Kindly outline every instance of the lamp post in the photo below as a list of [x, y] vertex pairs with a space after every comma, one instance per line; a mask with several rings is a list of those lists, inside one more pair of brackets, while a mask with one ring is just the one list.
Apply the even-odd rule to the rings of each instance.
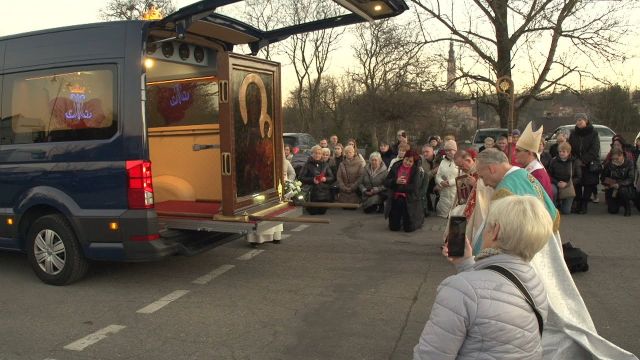
[[[512, 134], [515, 127], [514, 120], [514, 85], [509, 75], [505, 75], [497, 79], [496, 84], [496, 89], [498, 94], [504, 95], [508, 97], [509, 108], [508, 115], [508, 134]], [[510, 162], [512, 161], [511, 156], [512, 156], [512, 152], [510, 148], [511, 144], [508, 144], [508, 152], [507, 154]]]

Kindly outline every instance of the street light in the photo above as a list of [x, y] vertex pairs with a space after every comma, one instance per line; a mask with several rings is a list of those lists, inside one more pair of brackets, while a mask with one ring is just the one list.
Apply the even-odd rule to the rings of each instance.
[[[512, 134], [515, 127], [514, 120], [514, 85], [509, 75], [505, 75], [497, 79], [496, 83], [496, 87], [497, 93], [508, 96], [509, 105], [508, 122], [508, 134]], [[509, 150], [508, 153], [509, 162], [511, 162], [512, 151]], [[509, 143], [508, 146], [512, 146]]]

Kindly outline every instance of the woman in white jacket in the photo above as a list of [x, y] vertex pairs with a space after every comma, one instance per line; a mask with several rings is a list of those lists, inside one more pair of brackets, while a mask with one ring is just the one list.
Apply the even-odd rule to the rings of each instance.
[[454, 203], [456, 196], [456, 186], [455, 179], [459, 174], [459, 170], [454, 161], [454, 157], [457, 150], [457, 146], [456, 142], [452, 140], [449, 140], [444, 143], [445, 157], [441, 162], [435, 177], [435, 183], [439, 191], [440, 196], [436, 208], [436, 212], [437, 216], [448, 218], [450, 210], [454, 207]]
[[[451, 259], [460, 273], [449, 277], [441, 283], [428, 321], [414, 350], [414, 359], [470, 359], [537, 360], [542, 359], [541, 329], [548, 312], [547, 294], [536, 272], [529, 263], [535, 254], [543, 248], [552, 234], [553, 223], [543, 204], [536, 197], [513, 195], [491, 202], [483, 239], [483, 249], [474, 261], [468, 239], [464, 257]], [[491, 265], [498, 265], [508, 270], [517, 277], [533, 300], [533, 304], [540, 316], [540, 323], [532, 307], [513, 282], [494, 270], [484, 269]]]

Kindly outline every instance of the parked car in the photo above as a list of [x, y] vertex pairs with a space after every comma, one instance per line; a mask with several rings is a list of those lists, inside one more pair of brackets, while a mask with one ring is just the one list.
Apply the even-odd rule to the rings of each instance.
[[477, 151], [484, 145], [484, 140], [488, 137], [492, 137], [496, 142], [500, 135], [508, 136], [508, 129], [504, 128], [486, 128], [484, 129], [478, 129], [475, 133], [473, 137], [471, 146]]
[[307, 162], [308, 158], [311, 154], [309, 149], [318, 144], [313, 136], [307, 133], [283, 133], [283, 141], [285, 145], [289, 145], [294, 158], [290, 161], [296, 173], [299, 173], [299, 169]]
[[[610, 145], [613, 137], [616, 133], [608, 127], [603, 125], [594, 125], [593, 126], [598, 133], [600, 141], [600, 156], [601, 160], [604, 160], [610, 150]], [[563, 129], [568, 130], [571, 134], [575, 128], [575, 124], [569, 124], [567, 125], [563, 125], [555, 129], [551, 135], [546, 138], [547, 142], [545, 148], [548, 150], [552, 145], [556, 143], [556, 138], [559, 132]]]

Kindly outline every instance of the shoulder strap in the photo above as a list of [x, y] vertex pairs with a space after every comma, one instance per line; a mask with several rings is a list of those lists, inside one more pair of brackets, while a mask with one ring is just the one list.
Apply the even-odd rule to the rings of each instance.
[[524, 296], [527, 302], [532, 309], [536, 317], [538, 322], [540, 335], [542, 336], [543, 328], [543, 320], [541, 315], [538, 311], [535, 305], [531, 296], [528, 291], [517, 277], [512, 272], [505, 268], [501, 266], [497, 265], [490, 265], [484, 268], [485, 269], [492, 270], [502, 275], [513, 283], [520, 291]]

